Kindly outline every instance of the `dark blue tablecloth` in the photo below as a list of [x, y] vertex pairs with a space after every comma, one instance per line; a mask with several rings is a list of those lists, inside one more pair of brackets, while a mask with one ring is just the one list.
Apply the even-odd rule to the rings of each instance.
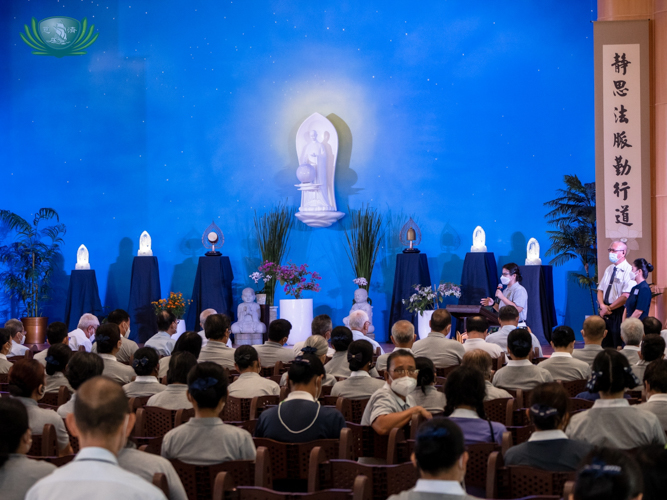
[[556, 314], [554, 300], [554, 296], [552, 266], [548, 265], [535, 265], [533, 266], [519, 266], [523, 279], [521, 283], [527, 292], [528, 298], [528, 310], [526, 323], [539, 340], [541, 344], [548, 344], [551, 337], [551, 332], [556, 323]]
[[208, 256], [199, 258], [195, 281], [191, 298], [193, 302], [189, 306], [185, 317], [187, 330], [201, 330], [199, 323], [199, 316], [202, 311], [208, 308], [214, 308], [218, 313], [227, 315], [234, 321], [232, 288], [233, 274], [229, 258], [225, 256]]
[[157, 256], [138, 256], [133, 259], [128, 312], [131, 318], [131, 331], [130, 338], [140, 343], [144, 343], [157, 332], [156, 317], [151, 302], [158, 301], [161, 297], [159, 270]]
[[71, 273], [65, 309], [64, 322], [68, 327], [68, 332], [76, 329], [80, 318], [83, 314], [88, 313], [99, 315], [102, 313], [102, 309], [96, 277], [95, 270], [73, 270]]
[[[492, 252], [468, 252], [465, 257], [462, 271], [461, 282], [461, 296], [458, 303], [462, 305], [479, 305], [482, 298], [490, 297], [494, 297], [499, 281], [499, 277], [495, 257]], [[454, 325], [451, 332], [455, 331]]]
[[[417, 332], [418, 328], [418, 321], [417, 314], [409, 312], [402, 302], [402, 299], [408, 299], [413, 291], [413, 286], [418, 284], [424, 286], [432, 285], [429, 271], [427, 257], [426, 253], [402, 253], [397, 255], [396, 266], [391, 304], [389, 330], [395, 322], [402, 320], [407, 320], [412, 322]], [[376, 325], [376, 340], [383, 342], [389, 341], [389, 333], [387, 331], [384, 339], [378, 338], [378, 329]]]

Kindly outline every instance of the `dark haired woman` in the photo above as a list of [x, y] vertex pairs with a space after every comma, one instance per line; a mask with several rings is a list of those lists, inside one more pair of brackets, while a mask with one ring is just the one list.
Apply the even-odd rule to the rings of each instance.
[[74, 391], [66, 378], [65, 374], [66, 366], [73, 354], [68, 345], [60, 343], [49, 347], [46, 358], [46, 382], [45, 393], [59, 392], [60, 386], [66, 386], [72, 392]]
[[492, 306], [498, 311], [500, 307], [513, 305], [519, 313], [519, 327], [525, 327], [525, 323], [527, 316], [527, 304], [528, 298], [526, 289], [521, 285], [522, 277], [518, 265], [514, 263], [508, 263], [503, 266], [500, 281], [502, 285], [506, 287], [503, 291], [499, 285], [495, 295], [496, 299], [489, 297], [482, 299], [480, 303], [486, 306]]
[[260, 376], [261, 366], [259, 357], [255, 348], [249, 345], [242, 345], [236, 349], [234, 354], [235, 368], [240, 374], [237, 380], [230, 384], [228, 391], [228, 395], [237, 398], [250, 398], [262, 396], [280, 395], [280, 386], [272, 380]]
[[[578, 473], [574, 493], [570, 498], [577, 500], [638, 500], [642, 499], [643, 488], [642, 473], [639, 466], [633, 457], [619, 450], [608, 448], [598, 448], [587, 456]], [[659, 498], [663, 498], [664, 490]]]
[[623, 320], [630, 317], [642, 320], [648, 317], [648, 312], [652, 297], [652, 293], [649, 285], [647, 281], [648, 275], [655, 268], [643, 258], [635, 259], [632, 265], [632, 275], [634, 275], [634, 280], [637, 284], [631, 289], [630, 294], [626, 301]]
[[0, 493], [3, 500], [23, 500], [31, 487], [39, 480], [57, 469], [54, 465], [43, 461], [29, 459], [25, 456], [32, 444], [32, 436], [29, 426], [28, 414], [25, 407], [16, 400], [2, 398], [0, 402], [0, 449]]
[[164, 437], [161, 452], [162, 456], [168, 459], [176, 459], [195, 465], [208, 465], [237, 460], [254, 460], [256, 452], [251, 435], [243, 429], [223, 423], [219, 416], [226, 402], [228, 381], [226, 373], [222, 366], [213, 362], [202, 362], [193, 367], [188, 374], [188, 398], [194, 407], [195, 417], [168, 432]]
[[657, 415], [631, 405], [624, 396], [624, 390], [640, 385], [626, 357], [615, 349], [607, 348], [597, 355], [592, 366], [592, 374], [587, 386], [589, 392], [600, 392], [600, 399], [596, 400], [592, 408], [574, 415], [567, 429], [567, 434], [570, 438], [581, 440], [596, 446], [604, 446], [622, 449], [631, 449], [650, 444], [665, 445], [665, 435]]
[[67, 365], [66, 370], [66, 376], [68, 381], [74, 392], [69, 401], [59, 407], [57, 411], [58, 415], [64, 419], [69, 414], [74, 412], [74, 406], [76, 399], [76, 392], [81, 385], [86, 381], [97, 376], [101, 376], [104, 369], [104, 364], [102, 359], [95, 353], [81, 352], [75, 352], [72, 356]]
[[584, 442], [569, 439], [564, 431], [569, 423], [570, 400], [567, 392], [561, 384], [552, 382], [539, 385], [533, 390], [531, 400], [533, 405], [527, 410], [530, 418], [536, 429], [527, 442], [520, 444], [509, 449], [504, 458], [506, 465], [515, 465], [528, 466], [550, 471], [575, 471], [585, 456], [591, 451], [592, 446]]
[[443, 412], [446, 402], [446, 398], [444, 393], [437, 390], [435, 386], [436, 372], [433, 362], [429, 358], [423, 357], [418, 357], [414, 359], [418, 371], [417, 382], [417, 386], [411, 394], [416, 406], [421, 406], [431, 413], [436, 414]]
[[152, 396], [165, 390], [166, 386], [160, 383], [157, 378], [159, 367], [159, 357], [157, 351], [150, 347], [143, 347], [135, 351], [132, 366], [137, 376], [135, 380], [123, 386], [123, 390], [128, 398], [137, 397], [145, 397]]
[[377, 390], [381, 388], [385, 385], [385, 381], [371, 377], [369, 372], [372, 368], [373, 350], [373, 345], [363, 340], [352, 341], [347, 350], [347, 355], [350, 371], [351, 372], [349, 378], [336, 382], [331, 391], [331, 396], [340, 396], [351, 399], [368, 399]]
[[344, 326], [337, 326], [332, 330], [331, 337], [331, 344], [335, 351], [331, 360], [325, 366], [326, 373], [337, 377], [349, 377], [351, 373], [349, 368], [349, 364], [347, 360], [347, 351], [353, 340], [353, 336], [351, 330]]
[[[171, 354], [186, 351], [192, 353], [197, 358], [198, 358], [203, 345], [202, 336], [193, 331], [187, 331], [180, 335]], [[171, 356], [167, 356], [160, 358], [159, 365], [159, 371], [158, 378], [161, 379], [166, 376], [167, 377]]]

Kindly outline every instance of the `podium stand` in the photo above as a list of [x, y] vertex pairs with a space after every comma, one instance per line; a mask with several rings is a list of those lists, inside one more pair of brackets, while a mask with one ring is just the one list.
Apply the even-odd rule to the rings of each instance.
[[198, 331], [204, 327], [198, 328], [200, 314], [204, 309], [213, 308], [220, 314], [225, 314], [234, 320], [232, 286], [233, 274], [229, 257], [225, 256], [207, 256], [199, 258], [195, 281], [191, 298], [193, 302], [189, 305], [185, 319], [187, 329]]
[[157, 256], [138, 256], [133, 259], [128, 312], [131, 318], [131, 338], [139, 343], [144, 343], [157, 332], [156, 317], [151, 302], [158, 301], [161, 297], [159, 270]]
[[[402, 299], [408, 299], [414, 290], [412, 286], [419, 284], [423, 286], [427, 286], [431, 285], [430, 275], [426, 253], [402, 253], [397, 255], [396, 266], [390, 312], [390, 327], [396, 322], [400, 320], [408, 320], [415, 326], [415, 330], [418, 331], [418, 319], [417, 314], [409, 312], [402, 302]], [[390, 340], [386, 337], [385, 341]]]
[[552, 266], [548, 265], [519, 266], [523, 279], [521, 284], [526, 290], [528, 297], [528, 309], [526, 323], [531, 329], [542, 345], [549, 344], [551, 337], [551, 331], [557, 323], [554, 300]]
[[66, 302], [64, 321], [67, 326], [69, 331], [76, 329], [81, 316], [86, 313], [91, 313], [97, 315], [102, 313], [102, 309], [96, 277], [95, 270], [72, 270], [70, 280]]
[[462, 321], [458, 324], [461, 332], [467, 331], [466, 324], [466, 319], [469, 317], [478, 315], [484, 317], [488, 322], [490, 326], [499, 326], [498, 314], [493, 308], [479, 305], [447, 305], [446, 310], [455, 318]]
[[[459, 304], [469, 304], [472, 306], [479, 305], [482, 298], [490, 297], [494, 297], [498, 282], [498, 272], [495, 257], [492, 252], [468, 252], [465, 257], [462, 271], [461, 282], [461, 296], [459, 299]], [[452, 335], [456, 330], [461, 331], [457, 324], [452, 326]]]

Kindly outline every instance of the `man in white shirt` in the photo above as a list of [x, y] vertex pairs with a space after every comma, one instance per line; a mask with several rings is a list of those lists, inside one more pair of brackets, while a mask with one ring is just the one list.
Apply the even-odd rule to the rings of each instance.
[[371, 324], [367, 314], [361, 310], [357, 310], [350, 313], [348, 324], [353, 336], [353, 340], [363, 340], [367, 341], [373, 345], [374, 349], [380, 348], [380, 353], [385, 354], [379, 343], [368, 337], [366, 335]]
[[260, 362], [262, 367], [274, 366], [278, 360], [285, 363], [293, 362], [295, 356], [292, 349], [286, 348], [284, 346], [288, 339], [292, 326], [290, 322], [284, 319], [278, 319], [271, 322], [268, 332], [268, 339], [264, 344], [253, 346], [258, 353]]
[[154, 348], [160, 356], [170, 356], [176, 342], [172, 339], [172, 335], [176, 333], [178, 323], [176, 318], [172, 312], [167, 310], [162, 310], [157, 315], [157, 319], [158, 333], [153, 336], [146, 342], [144, 346]]
[[485, 318], [479, 315], [468, 317], [466, 323], [467, 332], [466, 333], [467, 338], [463, 346], [466, 352], [478, 349], [484, 350], [486, 352], [494, 359], [500, 357], [503, 352], [503, 350], [498, 344], [486, 342], [488, 326], [489, 328], [488, 322]]
[[434, 311], [429, 324], [431, 331], [426, 338], [416, 341], [413, 347], [413, 351], [416, 357], [425, 357], [430, 358], [436, 368], [445, 368], [450, 366], [459, 365], [465, 353], [465, 349], [460, 342], [448, 338], [451, 330], [451, 314], [445, 309], [438, 309]]
[[606, 321], [606, 328], [609, 333], [602, 343], [602, 348], [610, 347], [614, 348], [622, 345], [620, 330], [625, 303], [632, 288], [636, 285], [631, 265], [627, 260], [627, 245], [620, 241], [614, 241], [609, 248], [609, 259], [612, 264], [607, 267], [598, 285], [597, 298], [599, 309], [599, 315]]
[[531, 351], [531, 343], [530, 334], [527, 329], [514, 329], [508, 336], [508, 348], [511, 359], [506, 366], [498, 370], [495, 374], [493, 380], [493, 385], [504, 389], [515, 390], [531, 390], [539, 384], [547, 382], [553, 382], [553, 378], [549, 372], [534, 364], [528, 359]]
[[[487, 336], [485, 341], [488, 343], [494, 343], [500, 346], [508, 355], [507, 340], [509, 333], [518, 327], [519, 323], [519, 311], [513, 306], [504, 306], [500, 308], [498, 317], [501, 327], [498, 331]], [[538, 356], [543, 357], [542, 349], [539, 341], [535, 335], [528, 329], [531, 336], [533, 348], [538, 348], [539, 352]]]
[[234, 357], [235, 349], [228, 347], [227, 342], [231, 333], [231, 322], [228, 316], [221, 314], [212, 314], [207, 317], [205, 325], [205, 329], [206, 335], [209, 341], [206, 346], [202, 348], [198, 360], [200, 363], [206, 361], [214, 362], [230, 370], [234, 370]]
[[554, 380], [569, 381], [588, 379], [591, 374], [591, 368], [589, 364], [581, 360], [571, 357], [574, 350], [575, 338], [574, 331], [568, 326], [558, 326], [553, 331], [551, 337], [551, 344], [554, 349], [554, 352], [549, 359], [542, 361], [538, 366], [550, 372]]
[[[67, 326], [61, 322], [51, 322], [47, 328], [46, 335], [49, 346], [52, 346], [61, 343], [68, 345], [68, 337]], [[44, 366], [46, 366], [46, 359], [48, 352], [48, 348], [47, 348], [34, 355], [33, 359], [37, 360]]]
[[4, 328], [9, 331], [11, 339], [11, 348], [7, 357], [10, 358], [14, 356], [23, 356], [30, 349], [24, 345], [26, 334], [24, 327], [21, 321], [17, 319], [10, 319], [4, 324]]
[[621, 337], [625, 345], [620, 352], [626, 356], [631, 366], [635, 365], [640, 359], [639, 354], [641, 342], [644, 336], [644, 331], [643, 324], [638, 318], [629, 318], [621, 323]]
[[[414, 354], [412, 350], [413, 345], [417, 338], [415, 332], [414, 325], [410, 322], [406, 320], [399, 320], [392, 326], [390, 340], [395, 345], [395, 349], [402, 349]], [[376, 363], [376, 369], [381, 372], [387, 369], [387, 360], [390, 354], [384, 354], [379, 356]]]
[[667, 432], [667, 360], [661, 359], [652, 362], [646, 369], [644, 376], [644, 383], [647, 401], [637, 407], [655, 414], [658, 418], [663, 429]]
[[[121, 347], [116, 356], [119, 362], [128, 363], [138, 348], [137, 343], [130, 339], [130, 324], [131, 320], [129, 314], [125, 311], [121, 309], [117, 309], [108, 314], [107, 322], [118, 325], [121, 333]], [[96, 352], [95, 345], [93, 346], [93, 351]]]
[[593, 362], [596, 356], [604, 349], [602, 346], [603, 339], [607, 336], [606, 323], [603, 318], [596, 316], [590, 316], [584, 320], [583, 327], [581, 331], [585, 344], [582, 349], [575, 349], [572, 354], [573, 358], [584, 361], [592, 367]]
[[80, 346], [84, 346], [87, 353], [92, 351], [92, 343], [90, 338], [94, 336], [97, 329], [100, 325], [99, 319], [94, 315], [90, 313], [84, 313], [80, 319], [77, 328], [71, 332], [68, 333], [70, 347], [74, 352], [78, 351]]
[[117, 325], [111, 323], [107, 323], [98, 327], [97, 340], [98, 355], [102, 358], [104, 365], [103, 375], [122, 385], [129, 383], [134, 379], [136, 375], [134, 369], [117, 361], [116, 354], [120, 351], [121, 343], [120, 331]]
[[[319, 335], [329, 341], [333, 327], [331, 318], [329, 315], [323, 314], [315, 317], [311, 323], [311, 335]], [[293, 349], [295, 356], [301, 355], [301, 349], [305, 346], [305, 341], [301, 341], [294, 344]], [[332, 357], [335, 352], [336, 351], [329, 346], [327, 354], [328, 357]]]
[[129, 411], [128, 399], [119, 385], [103, 377], [96, 377], [84, 383], [78, 390], [73, 413], [66, 417], [67, 426], [72, 434], [78, 437], [81, 450], [72, 462], [59, 468], [50, 475], [37, 482], [26, 494], [26, 500], [86, 500], [93, 498], [100, 500], [115, 500], [119, 498], [126, 500], [165, 500], [165, 495], [157, 488], [147, 481], [136, 475], [121, 468], [118, 464], [117, 455], [123, 448], [135, 424], [135, 415]]

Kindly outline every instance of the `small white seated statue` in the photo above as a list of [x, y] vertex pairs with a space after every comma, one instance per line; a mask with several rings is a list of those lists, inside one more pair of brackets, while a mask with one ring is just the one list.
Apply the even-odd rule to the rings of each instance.
[[[360, 288], [354, 291], [354, 302], [355, 302], [350, 311], [350, 314], [355, 311], [360, 310], [364, 311], [368, 317], [368, 321], [371, 323], [368, 329], [368, 333], [374, 333], [374, 327], [372, 324], [372, 306], [367, 302], [368, 296], [367, 290], [363, 288]], [[349, 316], [343, 319], [344, 325], [349, 327]]]
[[251, 333], [260, 333], [262, 334], [266, 332], [266, 325], [260, 321], [260, 307], [255, 301], [255, 291], [249, 287], [243, 290], [242, 295], [243, 302], [238, 306], [237, 313], [238, 321], [232, 324], [231, 329], [232, 333], [236, 334]]

